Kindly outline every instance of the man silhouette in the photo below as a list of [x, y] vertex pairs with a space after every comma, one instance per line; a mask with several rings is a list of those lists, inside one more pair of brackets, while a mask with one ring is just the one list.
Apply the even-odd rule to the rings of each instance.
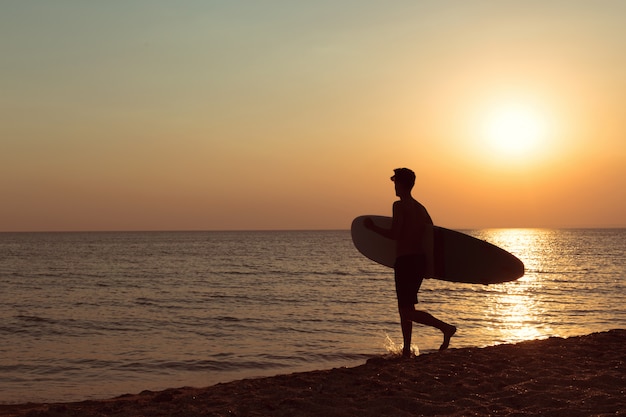
[[364, 220], [365, 227], [374, 231], [385, 237], [396, 241], [396, 259], [394, 267], [394, 274], [398, 306], [404, 343], [403, 350], [403, 356], [411, 356], [412, 322], [434, 327], [442, 331], [444, 338], [439, 350], [445, 350], [449, 345], [451, 337], [456, 333], [456, 327], [440, 320], [425, 311], [416, 310], [414, 305], [418, 303], [417, 294], [427, 271], [429, 259], [429, 253], [432, 249], [433, 235], [433, 222], [425, 207], [412, 197], [411, 193], [416, 179], [414, 172], [406, 168], [399, 168], [394, 170], [394, 174], [391, 178], [395, 185], [396, 196], [400, 199], [393, 203], [393, 217], [391, 230], [376, 226], [369, 217]]

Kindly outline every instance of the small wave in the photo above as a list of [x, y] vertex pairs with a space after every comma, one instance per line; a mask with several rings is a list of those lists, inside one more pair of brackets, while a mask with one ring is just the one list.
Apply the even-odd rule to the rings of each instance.
[[37, 316], [21, 315], [17, 315], [16, 314], [15, 319], [21, 320], [28, 323], [55, 323], [55, 320], [50, 319]]
[[242, 321], [242, 320], [236, 317], [228, 316], [217, 316], [219, 317], [215, 317], [214, 320], [224, 322], [238, 322]]

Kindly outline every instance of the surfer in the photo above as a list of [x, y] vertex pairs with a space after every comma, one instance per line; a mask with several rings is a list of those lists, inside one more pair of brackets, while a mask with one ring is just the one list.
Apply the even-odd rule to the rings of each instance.
[[395, 185], [396, 196], [400, 199], [393, 204], [393, 217], [391, 229], [380, 228], [369, 218], [364, 219], [364, 226], [385, 237], [396, 241], [396, 259], [394, 267], [395, 284], [402, 332], [404, 341], [403, 356], [411, 356], [412, 322], [435, 327], [443, 333], [443, 342], [440, 347], [441, 351], [449, 346], [450, 340], [457, 330], [455, 326], [446, 323], [436, 318], [428, 312], [416, 310], [414, 305], [418, 303], [417, 294], [427, 271], [429, 249], [432, 250], [433, 232], [433, 222], [425, 207], [412, 197], [411, 192], [414, 185], [416, 176], [412, 170], [405, 168], [394, 169], [394, 174], [391, 178]]

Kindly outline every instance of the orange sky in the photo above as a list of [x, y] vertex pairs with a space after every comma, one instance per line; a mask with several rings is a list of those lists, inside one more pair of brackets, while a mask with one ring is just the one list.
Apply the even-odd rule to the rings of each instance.
[[14, 2], [0, 6], [1, 91], [0, 98], [0, 231], [289, 229], [347, 229], [353, 217], [363, 214], [389, 214], [395, 196], [389, 177], [395, 167], [408, 166], [419, 176], [414, 195], [427, 206], [436, 224], [453, 228], [518, 227], [626, 227], [626, 2], [514, 1], [509, 2], [421, 1], [214, 2], [145, 0], [128, 3]]

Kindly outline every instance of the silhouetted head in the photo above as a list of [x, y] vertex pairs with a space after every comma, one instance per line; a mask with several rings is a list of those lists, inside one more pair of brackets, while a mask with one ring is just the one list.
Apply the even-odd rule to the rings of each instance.
[[397, 184], [401, 185], [405, 187], [410, 190], [414, 187], [416, 177], [414, 172], [407, 168], [399, 168], [394, 170], [394, 176], [391, 177], [391, 180]]

